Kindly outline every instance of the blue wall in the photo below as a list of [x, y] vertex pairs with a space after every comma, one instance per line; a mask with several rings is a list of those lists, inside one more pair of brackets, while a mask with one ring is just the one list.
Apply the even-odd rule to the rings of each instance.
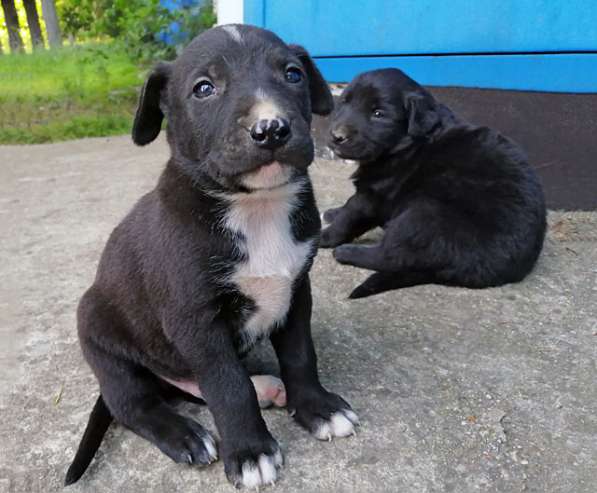
[[245, 22], [272, 29], [286, 41], [301, 44], [314, 56], [327, 79], [335, 82], [346, 81], [363, 70], [391, 66], [400, 67], [423, 84], [534, 90], [581, 92], [597, 92], [597, 0], [285, 0], [244, 0]]

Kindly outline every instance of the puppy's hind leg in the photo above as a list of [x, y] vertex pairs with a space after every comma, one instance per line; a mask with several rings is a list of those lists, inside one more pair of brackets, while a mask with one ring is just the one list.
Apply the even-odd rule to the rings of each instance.
[[[156, 445], [163, 452], [177, 462], [209, 464], [218, 458], [214, 440], [204, 428], [193, 420], [179, 414], [164, 400], [162, 383], [148, 370], [129, 359], [128, 354], [133, 351], [128, 349], [120, 334], [126, 333], [120, 314], [92, 287], [82, 299], [78, 311], [78, 326], [82, 349], [87, 360], [99, 381], [101, 394], [101, 401], [109, 413], [115, 420]], [[77, 468], [78, 477], [84, 472], [84, 468]]]
[[117, 421], [154, 444], [164, 453], [176, 462], [185, 462], [191, 464], [208, 464], [217, 459], [215, 443], [210, 434], [197, 422], [176, 412], [161, 396], [162, 387], [157, 377], [147, 370], [121, 358], [112, 356], [111, 360], [107, 361], [108, 356], [104, 354], [102, 358], [102, 369], [95, 372], [100, 382], [101, 393], [111, 413]]
[[278, 378], [272, 375], [262, 374], [264, 375], [253, 375], [250, 377], [256, 392], [260, 408], [264, 409], [271, 406], [280, 407], [286, 407], [286, 391], [283, 382]]
[[[249, 376], [252, 382], [257, 396], [259, 407], [263, 409], [273, 406], [278, 407], [286, 407], [286, 392], [283, 382], [278, 378], [272, 375], [263, 374]], [[177, 381], [162, 377], [160, 377], [172, 386], [182, 391], [183, 396], [187, 396], [191, 399], [184, 398], [195, 402], [205, 403], [204, 399], [198, 384], [193, 381]]]
[[346, 265], [351, 265], [360, 268], [381, 271], [388, 268], [388, 259], [382, 244], [378, 244], [370, 246], [357, 245], [353, 244], [348, 244], [339, 246], [333, 250], [333, 257], [340, 263]]
[[349, 296], [350, 299], [355, 299], [362, 298], [381, 293], [389, 290], [437, 282], [434, 275], [432, 273], [413, 271], [406, 271], [404, 272], [377, 272], [368, 277], [363, 283], [353, 290]]

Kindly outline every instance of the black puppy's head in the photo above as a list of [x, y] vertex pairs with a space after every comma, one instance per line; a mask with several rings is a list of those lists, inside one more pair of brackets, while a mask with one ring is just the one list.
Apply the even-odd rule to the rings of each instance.
[[432, 95], [398, 69], [381, 69], [360, 74], [345, 88], [335, 109], [331, 121], [329, 146], [342, 158], [368, 162], [383, 156], [395, 153], [430, 135], [440, 122], [437, 104]]
[[228, 190], [244, 190], [276, 188], [303, 172], [313, 159], [313, 143], [310, 133], [311, 113], [326, 115], [333, 109], [333, 100], [328, 87], [306, 51], [299, 46], [287, 45], [271, 32], [251, 26], [227, 25], [211, 29], [196, 37], [173, 63], [159, 63], [148, 78], [141, 95], [133, 130], [133, 141], [141, 146], [153, 141], [159, 134], [163, 118], [167, 119], [167, 133], [174, 160], [195, 180], [202, 180], [207, 176]]

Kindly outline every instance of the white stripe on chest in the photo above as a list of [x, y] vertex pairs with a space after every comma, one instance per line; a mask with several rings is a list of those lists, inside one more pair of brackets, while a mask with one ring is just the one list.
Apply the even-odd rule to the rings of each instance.
[[297, 243], [293, 238], [289, 216], [297, 205], [297, 196], [304, 182], [296, 182], [271, 190], [258, 191], [248, 194], [235, 194], [228, 197], [230, 205], [224, 219], [225, 227], [242, 235], [237, 246], [247, 259], [238, 264], [230, 278], [240, 291], [255, 303], [255, 309], [246, 321], [244, 328], [245, 336], [254, 339], [269, 332], [277, 324], [284, 321], [290, 306], [293, 282], [304, 266], [312, 247], [312, 240]]

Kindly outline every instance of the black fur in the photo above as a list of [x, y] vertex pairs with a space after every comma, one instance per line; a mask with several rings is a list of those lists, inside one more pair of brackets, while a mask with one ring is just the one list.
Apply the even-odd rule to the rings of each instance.
[[113, 419], [103, 400], [101, 394], [97, 400], [91, 413], [89, 419], [85, 432], [73, 461], [67, 472], [64, 484], [67, 486], [74, 483], [79, 480], [91, 462], [96, 451], [100, 446], [102, 439]]
[[[350, 298], [360, 298], [391, 289], [430, 283], [480, 288], [521, 281], [532, 269], [542, 248], [546, 225], [546, 212], [543, 193], [537, 177], [520, 148], [513, 142], [492, 129], [470, 125], [461, 120], [423, 88], [396, 68], [362, 73], [345, 89], [332, 116], [330, 146], [342, 158], [357, 160], [360, 164], [353, 178], [356, 192], [343, 207], [326, 211], [323, 218], [332, 224], [322, 232], [320, 247], [335, 247], [334, 256], [341, 263], [377, 271], [351, 293]], [[347, 243], [376, 226], [384, 228], [384, 239], [374, 246], [361, 246]]]
[[[290, 306], [285, 321], [272, 332], [271, 339], [278, 356], [289, 407], [300, 424], [310, 430], [333, 411], [350, 408], [341, 398], [324, 390], [318, 379], [316, 358], [310, 333], [311, 295], [308, 274], [316, 249], [321, 224], [306, 169], [313, 159], [313, 143], [310, 135], [311, 109], [320, 114], [330, 113], [333, 102], [328, 88], [304, 49], [286, 45], [271, 32], [248, 26], [234, 27], [243, 36], [240, 44], [224, 28], [214, 28], [197, 37], [172, 64], [160, 64], [150, 75], [141, 96], [132, 137], [141, 146], [156, 139], [165, 116], [171, 156], [155, 189], [142, 197], [109, 238], [99, 264], [96, 279], [78, 304], [78, 332], [84, 356], [98, 379], [101, 393], [66, 481], [67, 485], [79, 479], [93, 456], [112, 417], [156, 445], [174, 461], [207, 464], [211, 459], [203, 441], [208, 432], [193, 420], [178, 413], [167, 398], [173, 388], [160, 377], [197, 380], [221, 436], [219, 448], [229, 480], [238, 485], [243, 463], [256, 463], [260, 454], [274, 454], [279, 450], [260, 413], [254, 389], [238, 356], [249, 349], [242, 325], [255, 309], [253, 300], [245, 296], [226, 278], [244, 257], [239, 245], [244, 241], [221, 224], [230, 203], [222, 197], [235, 193], [255, 193], [242, 184], [243, 175], [275, 160], [291, 167], [291, 181], [300, 180], [305, 183], [290, 221], [295, 242], [313, 239], [311, 251], [294, 282]], [[249, 135], [250, 111], [258, 88], [273, 96], [292, 126], [292, 135], [286, 144], [273, 150], [257, 147]], [[196, 98], [192, 89], [198, 79], [207, 77], [214, 83], [218, 94], [204, 99]], [[302, 68], [305, 80], [291, 84], [283, 78], [288, 62]]]

